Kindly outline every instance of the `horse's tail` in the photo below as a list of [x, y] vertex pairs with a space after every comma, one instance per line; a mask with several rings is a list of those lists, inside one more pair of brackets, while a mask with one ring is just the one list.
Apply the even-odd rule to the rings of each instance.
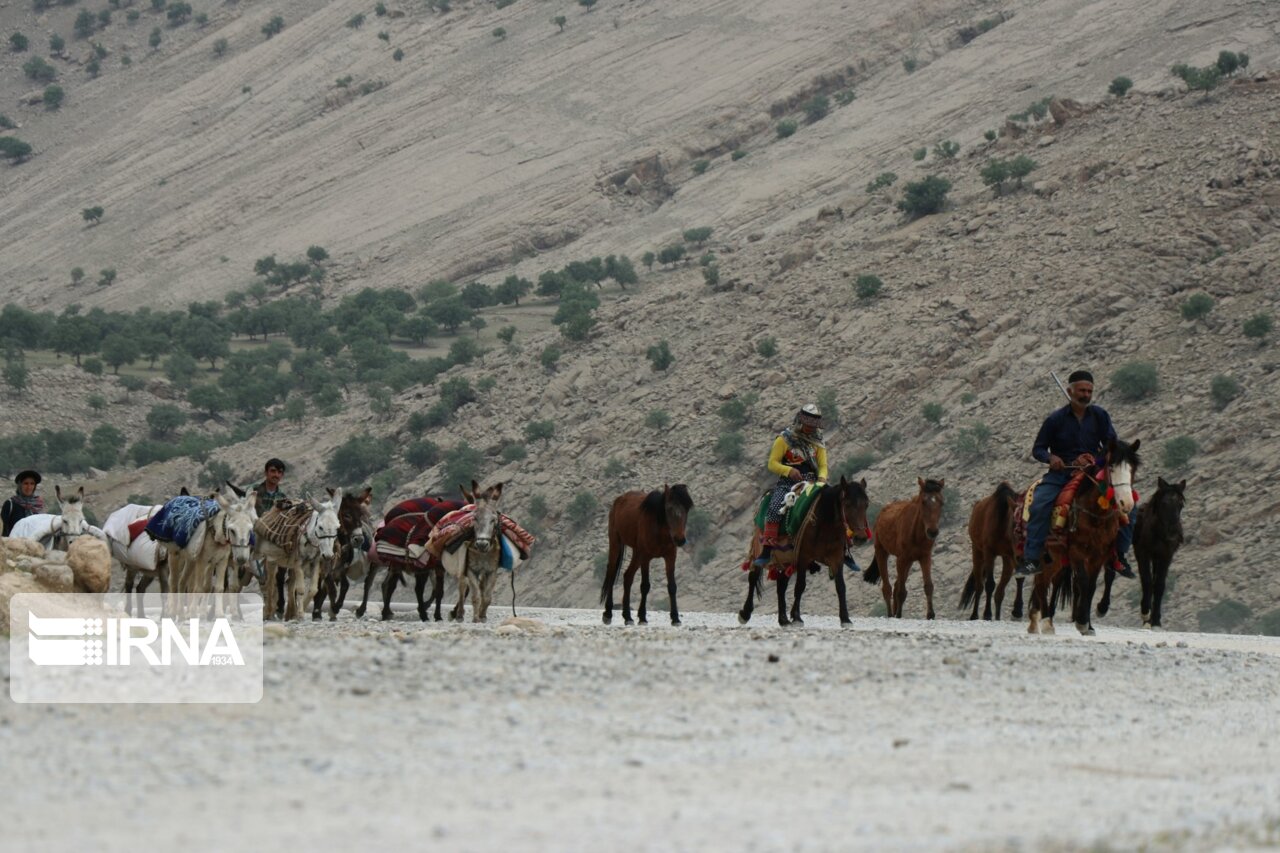
[[752, 575], [749, 575], [749, 580], [752, 584], [756, 600], [761, 601], [763, 594], [764, 579], [767, 573], [762, 569], [754, 573], [754, 580], [751, 580]]
[[880, 570], [877, 559], [874, 555], [867, 568], [863, 571], [862, 578], [867, 584], [876, 584], [880, 579]]
[[1058, 601], [1056, 606], [1065, 608], [1071, 605], [1074, 579], [1073, 573], [1069, 569], [1059, 575], [1060, 583], [1056, 591]]
[[971, 573], [967, 579], [963, 588], [962, 595], [958, 607], [962, 610], [968, 607], [973, 601], [978, 585], [975, 578], [975, 573]]

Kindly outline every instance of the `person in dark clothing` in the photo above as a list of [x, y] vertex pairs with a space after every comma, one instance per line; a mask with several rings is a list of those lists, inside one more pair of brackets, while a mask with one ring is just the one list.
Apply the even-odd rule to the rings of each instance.
[[[1059, 494], [1075, 473], [1074, 469], [1097, 467], [1109, 442], [1117, 438], [1110, 416], [1104, 409], [1091, 403], [1094, 388], [1092, 373], [1078, 369], [1068, 377], [1069, 404], [1051, 413], [1044, 421], [1036, 437], [1032, 453], [1035, 460], [1048, 464], [1049, 469], [1037, 486], [1032, 500], [1023, 559], [1016, 569], [1018, 576], [1036, 575], [1042, 568], [1041, 557], [1050, 528], [1052, 507]], [[1121, 525], [1115, 547], [1117, 560], [1116, 571], [1124, 578], [1136, 577], [1126, 558], [1133, 536], [1133, 522], [1136, 516], [1136, 505], [1127, 525]]]
[[37, 471], [29, 469], [20, 472], [15, 476], [16, 493], [4, 502], [0, 509], [0, 535], [7, 536], [17, 522], [23, 518], [45, 512], [43, 498], [35, 494], [36, 488], [41, 482], [41, 476]]
[[259, 518], [287, 497], [280, 485], [286, 470], [285, 463], [277, 458], [270, 458], [264, 466], [264, 481], [252, 487], [256, 493], [256, 510]]

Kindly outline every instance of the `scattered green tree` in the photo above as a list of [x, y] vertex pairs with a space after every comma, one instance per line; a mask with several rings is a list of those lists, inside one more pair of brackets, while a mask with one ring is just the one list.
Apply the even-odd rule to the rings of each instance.
[[936, 426], [939, 425], [945, 413], [944, 407], [939, 403], [935, 401], [924, 404], [921, 409], [922, 415], [927, 422]]
[[653, 409], [646, 414], [645, 421], [645, 426], [660, 432], [664, 431], [670, 426], [671, 420], [670, 416], [665, 410], [657, 409]]
[[866, 191], [872, 193], [890, 186], [897, 181], [897, 174], [890, 172], [883, 172], [872, 181], [867, 184]]
[[377, 437], [364, 433], [352, 437], [337, 447], [331, 455], [325, 467], [332, 482], [355, 483], [363, 482], [373, 474], [381, 469], [394, 454], [394, 445], [389, 439]]
[[160, 27], [155, 27], [151, 32], [148, 39], [148, 43], [151, 48], [155, 49], [159, 47], [162, 41], [162, 33]]
[[802, 106], [806, 116], [807, 120], [810, 124], [815, 123], [828, 115], [830, 108], [830, 100], [824, 95], [818, 94], [807, 100]]
[[20, 162], [32, 153], [31, 145], [12, 136], [0, 136], [0, 155], [4, 156], [14, 163]]
[[713, 232], [713, 227], [697, 227], [684, 230], [682, 236], [685, 241], [698, 244], [699, 247], [703, 246], [710, 238]]
[[902, 64], [905, 71], [909, 74], [914, 72], [919, 66], [919, 62], [917, 58], [913, 56], [909, 56], [902, 59]]
[[561, 349], [555, 344], [548, 344], [542, 351], [540, 357], [540, 363], [547, 371], [554, 371], [562, 354]]
[[1251, 617], [1252, 611], [1246, 604], [1230, 599], [1224, 599], [1209, 607], [1200, 610], [1197, 615], [1198, 625], [1201, 632], [1208, 633], [1230, 633]]
[[1152, 397], [1159, 389], [1158, 373], [1155, 363], [1133, 361], [1124, 364], [1111, 375], [1111, 385], [1124, 400], [1136, 401]]
[[279, 16], [274, 16], [263, 26], [261, 30], [265, 37], [269, 39], [282, 31], [285, 25], [283, 17]]
[[180, 408], [171, 404], [159, 404], [152, 407], [147, 414], [146, 419], [152, 438], [161, 439], [169, 437], [187, 422], [187, 416]]
[[959, 429], [952, 438], [951, 443], [952, 450], [963, 462], [973, 463], [986, 458], [989, 448], [992, 431], [988, 426], [981, 422], [977, 422]]
[[404, 57], [404, 52], [401, 48], [397, 48], [392, 55], [393, 60], [397, 62], [401, 61]]
[[989, 129], [984, 132], [984, 139], [989, 142], [996, 140], [998, 136], [998, 132], [994, 129]]
[[555, 425], [553, 421], [549, 420], [528, 421], [525, 425], [523, 433], [526, 440], [530, 442], [537, 441], [543, 441], [545, 447], [549, 446], [550, 440], [555, 436]]
[[935, 158], [947, 160], [954, 160], [958, 153], [961, 146], [957, 143], [951, 140], [943, 140], [934, 145], [933, 152]]
[[1185, 320], [1194, 321], [1205, 317], [1214, 309], [1215, 301], [1211, 296], [1205, 293], [1196, 293], [1184, 300], [1180, 306], [1180, 313]]
[[65, 39], [56, 33], [50, 36], [49, 43], [49, 51], [53, 56], [60, 56], [65, 47]]
[[10, 48], [12, 52], [17, 53], [24, 52], [28, 49], [29, 43], [28, 37], [20, 32], [15, 32], [9, 37]]
[[65, 93], [62, 87], [56, 84], [53, 84], [46, 87], [42, 94], [43, 102], [46, 108], [52, 110], [56, 110], [60, 108], [65, 98]]
[[871, 274], [862, 274], [856, 277], [854, 286], [855, 292], [859, 300], [867, 301], [872, 299], [879, 295], [883, 288], [883, 282], [878, 276]]
[[566, 15], [559, 15], [551, 19], [552, 23], [558, 26], [558, 32], [563, 32], [567, 21]]
[[923, 161], [927, 155], [928, 152], [926, 147], [922, 147], [915, 149], [912, 153], [912, 159], [917, 162]]
[[674, 357], [670, 349], [668, 342], [664, 339], [655, 344], [650, 346], [647, 351], [647, 358], [650, 360], [653, 371], [666, 371], [674, 362]]
[[596, 514], [599, 506], [598, 500], [592, 492], [584, 490], [577, 492], [566, 507], [566, 516], [575, 526], [580, 527], [587, 525]]
[[777, 138], [786, 138], [794, 134], [798, 128], [797, 122], [791, 119], [784, 119], [775, 125], [775, 130]]
[[112, 367], [114, 375], [118, 375], [120, 366], [134, 363], [140, 355], [136, 336], [118, 332], [107, 335], [103, 340], [101, 346], [101, 352], [103, 360]]
[[777, 339], [773, 336], [766, 336], [758, 341], [756, 345], [756, 352], [762, 357], [766, 359], [771, 359], [777, 355], [778, 350]]
[[748, 152], [740, 148], [734, 150], [731, 154], [731, 161], [736, 162], [748, 156]]
[[1216, 409], [1220, 411], [1226, 408], [1229, 404], [1240, 396], [1242, 392], [1242, 387], [1238, 381], [1228, 375], [1220, 374], [1212, 378], [1210, 388], [1210, 394]]
[[507, 32], [504, 27], [498, 27], [493, 29], [491, 34], [495, 39], [500, 41], [506, 39]]
[[710, 165], [710, 161], [706, 159], [699, 159], [691, 162], [691, 168], [695, 175], [700, 175], [706, 172]]
[[22, 67], [25, 74], [28, 78], [40, 82], [50, 82], [57, 78], [56, 69], [41, 57], [35, 56], [23, 63]]
[[87, 222], [93, 225], [99, 224], [104, 214], [104, 208], [100, 206], [93, 206], [82, 210], [82, 218]]
[[105, 268], [100, 271], [100, 275], [97, 284], [99, 287], [108, 286], [114, 283], [117, 278], [117, 271], [113, 268]]
[[1261, 345], [1273, 329], [1273, 320], [1270, 314], [1262, 313], [1257, 313], [1242, 323], [1242, 329], [1246, 337], [1257, 340]]
[[714, 449], [714, 455], [721, 463], [732, 464], [742, 461], [745, 442], [744, 436], [739, 431], [726, 431], [718, 436]]
[[653, 251], [646, 251], [641, 255], [642, 265], [643, 263], [650, 272], [657, 257]]
[[937, 176], [929, 176], [920, 181], [908, 182], [904, 188], [904, 198], [897, 203], [897, 207], [913, 218], [936, 213], [942, 210], [946, 202], [947, 194], [951, 188], [951, 182]]
[[1111, 82], [1108, 88], [1109, 93], [1119, 98], [1123, 98], [1132, 87], [1134, 82], [1129, 78], [1124, 76], [1117, 76]]
[[365, 15], [362, 13], [357, 13], [349, 18], [346, 23], [347, 28], [357, 29], [361, 27], [365, 21]]
[[1162, 459], [1165, 467], [1171, 471], [1180, 471], [1184, 470], [1197, 453], [1199, 448], [1197, 442], [1189, 436], [1183, 435], [1167, 440], [1162, 447]]

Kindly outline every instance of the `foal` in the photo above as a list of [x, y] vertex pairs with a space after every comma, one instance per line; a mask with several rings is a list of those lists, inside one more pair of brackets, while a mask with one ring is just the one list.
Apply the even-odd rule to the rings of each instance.
[[[932, 551], [938, 535], [941, 515], [944, 503], [943, 490], [946, 480], [918, 479], [918, 493], [913, 499], [893, 502], [884, 507], [877, 518], [874, 530], [874, 558], [862, 577], [870, 584], [880, 579], [888, 616], [901, 618], [906, 596], [906, 582], [912, 563], [919, 561], [927, 605], [926, 618], [932, 620], [935, 616], [932, 599], [934, 588], [932, 577]], [[897, 579], [891, 591], [888, 575], [888, 558], [892, 553], [896, 558]]]
[[633, 624], [630, 605], [631, 586], [637, 570], [642, 572], [638, 617], [640, 624], [647, 624], [647, 598], [650, 587], [649, 564], [655, 558], [662, 558], [665, 564], [672, 625], [681, 625], [677, 606], [675, 573], [676, 549], [686, 543], [686, 520], [693, 503], [685, 485], [678, 484], [650, 492], [629, 491], [616, 498], [610, 510], [608, 525], [609, 554], [606, 573], [601, 592], [601, 603], [605, 605], [603, 623], [611, 625], [613, 610], [613, 587], [626, 549], [631, 549], [631, 558], [623, 578], [624, 585], [622, 607], [625, 625]]

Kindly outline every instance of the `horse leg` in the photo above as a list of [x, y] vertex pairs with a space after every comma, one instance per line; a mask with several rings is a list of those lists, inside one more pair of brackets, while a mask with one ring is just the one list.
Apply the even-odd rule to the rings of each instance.
[[[139, 618], [145, 618], [146, 614], [145, 609], [145, 592], [152, 580], [157, 575], [144, 575], [138, 585], [136, 593], [137, 597], [138, 615]], [[162, 597], [165, 591], [165, 582], [163, 573], [158, 573], [161, 583]], [[129, 601], [129, 596], [126, 592], [126, 607], [128, 607]]]
[[838, 606], [840, 622], [842, 626], [851, 624], [847, 603], [847, 597], [844, 573], [843, 554], [834, 569], [834, 581], [838, 599]]
[[[455, 621], [460, 622], [464, 621], [465, 611], [465, 601], [468, 592], [470, 580], [470, 571], [464, 570], [462, 574], [458, 579], [458, 598], [457, 602], [450, 612], [450, 621]], [[476, 602], [473, 596], [473, 612], [476, 605]]]
[[401, 578], [401, 570], [394, 566], [389, 566], [387, 575], [382, 585], [384, 603], [381, 614], [381, 620], [386, 621], [393, 619], [393, 614], [390, 604], [393, 593], [397, 584]]
[[677, 587], [675, 577], [675, 566], [676, 556], [673, 550], [669, 557], [665, 557], [665, 566], [670, 607], [670, 617], [672, 626], [677, 626], [681, 624], [677, 603]]
[[1148, 559], [1138, 558], [1141, 589], [1141, 600], [1140, 609], [1143, 627], [1151, 627], [1154, 593], [1155, 588], [1152, 562]]
[[[132, 611], [134, 584], [136, 570], [132, 568], [126, 568], [126, 573], [124, 591], [126, 614], [132, 617]], [[139, 599], [141, 599], [141, 593], [139, 593]], [[140, 616], [146, 614], [140, 612]], [[139, 604], [141, 609], [141, 600]]]
[[[1029, 597], [1029, 618], [1028, 633], [1035, 635], [1046, 633], [1045, 627], [1042, 623], [1042, 616], [1047, 608], [1046, 593], [1050, 585], [1042, 573], [1034, 579], [1032, 592]], [[1014, 607], [1020, 606], [1021, 600], [1022, 586], [1020, 582], [1018, 589], [1019, 600]]]
[[920, 560], [921, 571], [924, 591], [926, 599], [926, 619], [931, 620], [935, 619], [935, 613], [932, 600], [934, 588], [931, 572], [931, 563], [932, 557], [931, 551], [923, 556]]
[[784, 569], [780, 566], [776, 583], [778, 602], [778, 621], [780, 626], [785, 627], [789, 625], [788, 614], [786, 600], [786, 594], [789, 578]]
[[[345, 597], [350, 589], [350, 582], [344, 570], [338, 582], [336, 598], [331, 599], [332, 611], [336, 619], [336, 612], [340, 611], [345, 601]], [[367, 572], [373, 567], [369, 567], [365, 570]]]
[[981, 548], [975, 544], [971, 549], [972, 565], [970, 576], [966, 583], [965, 592], [971, 591], [974, 599], [969, 621], [974, 621], [978, 619], [978, 614], [982, 587], [983, 567], [985, 555]]
[[639, 560], [637, 555], [633, 552], [631, 559], [624, 574], [623, 581], [623, 600], [622, 605], [624, 621], [625, 626], [634, 624], [632, 617], [630, 603], [632, 582], [639, 567]]
[[[330, 621], [336, 621], [336, 615], [341, 606], [341, 602], [345, 597], [348, 586], [344, 570], [342, 574], [341, 585], [341, 592], [339, 592], [339, 585], [334, 579], [333, 573], [337, 568], [336, 561], [325, 574], [325, 592], [330, 603]], [[321, 597], [321, 603], [325, 600]]]
[[[995, 593], [994, 620], [999, 621], [1001, 618], [1001, 613], [1003, 600], [1005, 591], [1013, 572], [1013, 562], [1007, 556], [1001, 555], [1002, 570], [1000, 580], [996, 586]], [[994, 558], [993, 560], [993, 570], [994, 568]]]
[[1111, 591], [1115, 576], [1115, 571], [1109, 567], [1104, 570], [1104, 591], [1102, 596], [1097, 605], [1097, 615], [1101, 616], [1105, 616], [1109, 610], [1111, 602]]
[[444, 571], [443, 567], [437, 567], [432, 571], [433, 579], [433, 589], [432, 596], [434, 603], [434, 621], [443, 621], [441, 609], [444, 593]]
[[1154, 564], [1154, 586], [1150, 614], [1150, 625], [1153, 629], [1161, 627], [1162, 607], [1163, 596], [1165, 592], [1168, 570], [1172, 558], [1165, 559], [1162, 555]]
[[602, 587], [601, 600], [604, 605], [604, 611], [602, 617], [603, 623], [607, 625], [612, 623], [614, 605], [613, 591], [622, 562], [625, 550], [625, 546], [620, 535], [613, 529], [611, 516], [609, 535], [609, 545], [605, 578]]
[[292, 570], [286, 567], [284, 572], [278, 572], [276, 577], [277, 589], [277, 607], [276, 616], [287, 618], [287, 605], [288, 599], [286, 595], [286, 579]]
[[[984, 586], [985, 590], [985, 605], [983, 615], [984, 621], [992, 621], [993, 617], [992, 601], [995, 585], [994, 567], [995, 559], [994, 553], [987, 553], [984, 566], [985, 582]], [[979, 591], [975, 589], [975, 597]]]
[[740, 624], [747, 624], [750, 620], [753, 613], [754, 605], [754, 598], [758, 591], [758, 586], [763, 568], [752, 567], [748, 572], [748, 587], [746, 599], [742, 609], [739, 611], [738, 620]]
[[363, 585], [363, 593], [362, 600], [355, 611], [356, 618], [363, 618], [366, 611], [371, 588], [375, 581], [379, 565], [371, 561], [366, 572]]
[[800, 549], [797, 546], [796, 555], [796, 581], [790, 611], [790, 618], [793, 625], [803, 627], [804, 623], [801, 614], [801, 601], [807, 582], [808, 566], [811, 561], [807, 553], [802, 563]]
[[264, 576], [261, 590], [264, 596], [264, 607], [263, 616], [264, 620], [271, 620], [277, 617], [276, 589], [277, 591], [276, 575], [279, 569], [277, 563], [273, 560], [264, 558]]
[[896, 618], [902, 618], [907, 591], [906, 586], [910, 567], [913, 561], [903, 557], [895, 557], [896, 567], [896, 579], [893, 591], [893, 604], [890, 615]]
[[886, 617], [894, 616], [893, 594], [890, 580], [888, 576], [888, 551], [883, 549], [877, 540], [874, 549], [873, 561], [877, 568], [882, 588], [882, 593], [886, 608]]
[[1015, 599], [1011, 613], [1012, 618], [1019, 619], [1022, 617], [1024, 609], [1024, 586], [1025, 578], [1017, 577], [1015, 583], [1016, 587], [1015, 594]]
[[1073, 609], [1077, 629], [1083, 636], [1093, 636], [1095, 632], [1091, 623], [1091, 612], [1093, 604], [1093, 596], [1096, 589], [1097, 574], [1088, 571], [1085, 565], [1081, 563], [1076, 565], [1072, 574], [1074, 584], [1073, 588], [1074, 592]]
[[426, 622], [429, 618], [428, 604], [424, 601], [423, 596], [427, 582], [431, 574], [427, 571], [420, 571], [414, 575], [415, 582], [414, 589], [417, 602], [417, 610], [421, 621]]
[[642, 625], [647, 624], [647, 597], [651, 588], [650, 581], [650, 559], [645, 559], [641, 564], [640, 603], [638, 613], [638, 623]]

